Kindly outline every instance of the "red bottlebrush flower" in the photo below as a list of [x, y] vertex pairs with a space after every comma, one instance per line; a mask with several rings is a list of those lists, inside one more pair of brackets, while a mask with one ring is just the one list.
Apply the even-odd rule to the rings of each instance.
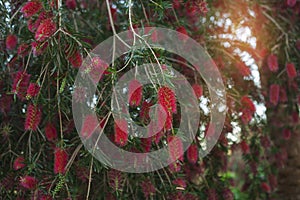
[[268, 183], [264, 182], [261, 183], [261, 188], [264, 192], [269, 193], [271, 192], [271, 188]]
[[254, 113], [255, 113], [256, 109], [254, 104], [250, 98], [246, 96], [243, 96], [241, 99], [242, 114], [241, 118], [242, 118], [243, 123], [245, 123], [245, 124], [250, 122]]
[[129, 105], [133, 107], [136, 106], [140, 105], [142, 98], [142, 93], [143, 89], [141, 83], [138, 81], [134, 79], [135, 80], [130, 81], [129, 85], [129, 89], [128, 96]]
[[31, 44], [33, 52], [34, 57], [35, 56], [38, 56], [42, 54], [47, 47], [48, 46], [48, 42], [41, 43], [33, 42]]
[[287, 0], [287, 5], [290, 7], [294, 7], [296, 5], [297, 1], [298, 0]]
[[242, 109], [242, 114], [241, 119], [244, 124], [248, 124], [251, 120], [253, 116], [253, 113], [248, 109]]
[[251, 73], [251, 72], [248, 66], [244, 65], [246, 64], [242, 62], [240, 62], [236, 64], [236, 66], [242, 76], [246, 76], [245, 77], [250, 75]]
[[125, 183], [125, 177], [123, 173], [114, 169], [111, 169], [111, 170], [107, 172], [108, 181], [109, 185], [113, 190], [117, 191], [122, 190], [123, 187]]
[[199, 99], [203, 94], [203, 90], [202, 86], [198, 84], [194, 84], [192, 87], [195, 93], [197, 98]]
[[224, 199], [225, 200], [234, 200], [234, 195], [230, 189], [227, 188], [222, 191], [222, 195]]
[[18, 157], [17, 157], [14, 162], [13, 165], [14, 170], [18, 170], [23, 168], [27, 165], [24, 163], [25, 161], [24, 157], [20, 157], [22, 156]]
[[184, 28], [186, 27], [181, 26], [177, 28], [176, 31], [179, 32], [178, 35], [178, 39], [184, 41], [186, 41], [188, 38], [188, 33], [186, 29]]
[[81, 133], [80, 131], [82, 137], [86, 139], [90, 138], [95, 131], [98, 130], [99, 124], [98, 120], [95, 116], [91, 115], [89, 115], [85, 116], [82, 126], [81, 131]]
[[115, 121], [114, 130], [115, 128], [114, 142], [120, 146], [121, 146], [121, 147], [126, 145], [128, 141], [128, 132], [127, 121], [123, 119], [122, 119]]
[[31, 176], [26, 175], [26, 176], [20, 178], [20, 182], [21, 186], [27, 189], [31, 190], [35, 188], [38, 182], [37, 179]]
[[27, 2], [23, 7], [22, 6], [21, 13], [23, 13], [24, 17], [28, 18], [34, 15], [39, 12], [42, 8], [42, 3], [40, 1], [36, 0], [37, 1], [33, 0], [35, 1], [31, 1]]
[[66, 169], [65, 168], [67, 164], [68, 160], [68, 156], [67, 152], [63, 149], [59, 148], [56, 148], [54, 154], [54, 173], [56, 174], [60, 173], [58, 174], [64, 174]]
[[187, 151], [187, 158], [189, 162], [189, 163], [194, 164], [197, 162], [198, 158], [198, 146], [195, 144], [191, 144]]
[[52, 123], [48, 122], [45, 127], [45, 133], [47, 140], [51, 142], [56, 140], [57, 138], [57, 131], [55, 127]]
[[288, 129], [284, 129], [283, 132], [283, 136], [285, 140], [289, 140], [291, 136], [291, 131]]
[[83, 59], [81, 53], [79, 51], [75, 51], [72, 55], [67, 56], [68, 60], [74, 68], [78, 68], [82, 65]]
[[167, 141], [168, 141], [169, 155], [171, 160], [173, 161], [178, 160], [183, 161], [183, 155], [184, 153], [183, 148], [183, 144], [181, 138], [176, 136], [168, 136]]
[[66, 5], [68, 9], [70, 9], [75, 10], [77, 6], [76, 1], [74, 0], [66, 0]]
[[275, 72], [279, 71], [278, 70], [278, 59], [276, 55], [272, 54], [270, 55], [269, 55], [267, 60], [268, 66], [270, 70], [270, 71]]
[[164, 86], [164, 87], [159, 88], [158, 93], [158, 103], [162, 105], [165, 109], [167, 111], [170, 113], [176, 113], [176, 108], [177, 110], [176, 103], [176, 99], [175, 94], [173, 90], [169, 88]]
[[48, 12], [44, 11], [42, 12], [41, 12], [36, 20], [30, 19], [27, 21], [27, 26], [29, 31], [33, 33], [35, 33], [42, 21], [49, 18], [53, 17], [53, 16], [52, 12]]
[[245, 96], [244, 95], [241, 99], [242, 108], [243, 107], [249, 109], [250, 111], [254, 113], [256, 110], [255, 106], [253, 102], [249, 97]]
[[26, 96], [27, 89], [30, 79], [30, 75], [25, 72], [19, 71], [18, 71], [14, 78], [12, 88], [12, 92], [18, 96], [21, 100], [25, 100], [25, 96]]
[[278, 104], [280, 91], [280, 86], [277, 84], [273, 84], [270, 86], [269, 95], [269, 99], [270, 103], [274, 105], [275, 107]]
[[26, 98], [29, 99], [37, 96], [40, 90], [40, 86], [38, 84], [34, 83], [30, 83], [28, 89], [27, 88], [27, 93]]
[[[160, 132], [163, 132], [165, 130], [170, 130], [172, 128], [173, 118], [172, 114], [166, 111], [165, 108], [157, 107], [157, 112], [156, 117], [157, 115], [157, 120], [153, 126], [149, 126], [149, 132], [157, 132], [153, 134], [157, 134], [156, 136], [160, 135], [156, 133]], [[157, 139], [160, 140], [160, 139], [161, 138]], [[151, 135], [153, 135], [152, 133]]]
[[18, 39], [16, 35], [11, 35], [13, 34], [9, 35], [6, 37], [6, 48], [7, 50], [11, 50], [15, 49], [17, 45]]
[[200, 12], [199, 7], [199, 6], [194, 3], [189, 2], [188, 1], [185, 5], [187, 15], [190, 19], [194, 19], [199, 13]]
[[293, 79], [297, 76], [297, 72], [294, 64], [292, 63], [288, 63], [286, 66], [287, 76], [288, 74], [289, 79]]
[[207, 4], [207, 2], [205, 1], [201, 1], [199, 4], [199, 8], [201, 15], [206, 15], [208, 11]]
[[42, 113], [38, 106], [33, 106], [35, 105], [30, 104], [27, 109], [25, 123], [25, 130], [29, 130], [36, 131], [41, 120]]
[[56, 25], [52, 19], [50, 18], [43, 20], [38, 27], [36, 33], [35, 32], [35, 37], [36, 41], [41, 42], [45, 40], [54, 34], [56, 30]]
[[186, 186], [187, 186], [185, 181], [186, 180], [179, 178], [172, 181], [172, 182], [174, 185], [182, 188], [186, 188]]
[[241, 146], [242, 152], [245, 154], [249, 154], [250, 152], [250, 148], [246, 141], [243, 140], [240, 144]]
[[155, 195], [156, 191], [155, 187], [154, 186], [150, 180], [144, 180], [146, 181], [142, 181], [141, 184], [142, 191], [146, 199], [149, 199], [149, 197]]
[[24, 56], [28, 55], [28, 53], [29, 45], [24, 43], [22, 44], [18, 47], [18, 54], [20, 57], [24, 57]]

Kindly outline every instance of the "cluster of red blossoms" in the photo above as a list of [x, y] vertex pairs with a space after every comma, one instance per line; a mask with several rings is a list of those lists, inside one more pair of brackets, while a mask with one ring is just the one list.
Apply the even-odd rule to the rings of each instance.
[[55, 21], [54, 23], [54, 18], [52, 13], [45, 10], [41, 1], [35, 0], [34, 1], [30, 1], [28, 2], [22, 7], [21, 12], [22, 12], [24, 17], [27, 18], [27, 23], [29, 31], [35, 33], [35, 38], [36, 42], [33, 42], [31, 45], [33, 49], [36, 56], [40, 54], [41, 52], [48, 44], [45, 40], [52, 36], [55, 32], [57, 28]]
[[246, 124], [250, 122], [256, 110], [255, 106], [252, 100], [247, 96], [243, 96], [240, 101], [241, 105], [241, 110], [242, 114], [241, 118], [243, 123]]

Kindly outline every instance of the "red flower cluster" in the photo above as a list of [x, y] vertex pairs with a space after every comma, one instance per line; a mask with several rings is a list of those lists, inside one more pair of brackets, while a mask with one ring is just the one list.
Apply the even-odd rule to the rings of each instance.
[[297, 72], [295, 68], [295, 65], [292, 63], [288, 63], [286, 66], [287, 76], [288, 74], [289, 79], [293, 79], [297, 76]]
[[181, 138], [176, 136], [168, 136], [167, 141], [168, 141], [169, 155], [171, 160], [173, 161], [178, 160], [183, 161], [183, 152], [184, 154], [183, 148], [183, 144]]
[[130, 81], [129, 85], [129, 89], [128, 96], [129, 105], [133, 107], [136, 106], [140, 105], [142, 98], [142, 94], [143, 90], [142, 86], [140, 82], [134, 79], [135, 80]]
[[26, 92], [27, 94], [27, 89], [30, 79], [30, 75], [25, 72], [21, 71], [18, 71], [15, 76], [13, 82], [12, 88], [12, 92], [18, 96], [21, 100], [25, 100]]
[[202, 86], [198, 84], [194, 84], [192, 87], [195, 93], [197, 98], [199, 99], [203, 94], [203, 90]]
[[56, 140], [57, 138], [57, 131], [55, 127], [52, 123], [48, 122], [45, 127], [45, 133], [47, 140], [51, 142]]
[[270, 70], [270, 71], [274, 72], [277, 72], [278, 70], [278, 59], [276, 55], [272, 54], [268, 56], [267, 60], [268, 66]]
[[246, 96], [243, 96], [241, 99], [242, 114], [241, 118], [243, 122], [244, 123], [246, 124], [250, 122], [252, 118], [252, 117], [256, 110], [255, 106], [250, 98]]
[[123, 187], [125, 183], [125, 177], [123, 173], [119, 171], [112, 169], [107, 173], [107, 174], [109, 186], [116, 191], [121, 190]]
[[187, 156], [188, 162], [192, 164], [196, 164], [196, 163], [198, 159], [198, 146], [195, 144], [191, 144], [187, 151]]
[[36, 131], [41, 120], [41, 116], [42, 114], [41, 110], [37, 106], [30, 104], [27, 109], [25, 123], [25, 130], [29, 130]]
[[[166, 122], [165, 123], [165, 127], [166, 129], [170, 129], [172, 125], [172, 122], [173, 118], [172, 113], [176, 113], [177, 109], [176, 104], [176, 99], [174, 91], [169, 88], [164, 86], [164, 87], [159, 88], [158, 93], [158, 103], [162, 106], [164, 110], [167, 114]], [[159, 116], [157, 117], [161, 117], [164, 115], [161, 113], [157, 115]], [[157, 120], [161, 121], [160, 119]]]
[[13, 165], [14, 170], [18, 170], [23, 168], [27, 165], [24, 163], [25, 161], [24, 157], [20, 156], [21, 157], [17, 157], [14, 162]]
[[188, 33], [186, 29], [184, 28], [186, 27], [180, 26], [175, 30], [179, 32], [178, 35], [178, 39], [184, 41], [186, 41], [188, 38]]
[[34, 83], [30, 83], [28, 87], [27, 92], [26, 98], [29, 99], [30, 99], [37, 96], [40, 90], [40, 86], [38, 84]]
[[92, 135], [97, 129], [99, 125], [98, 119], [94, 116], [92, 115], [89, 115], [85, 116], [82, 126], [81, 131], [81, 133], [80, 131], [82, 137], [86, 139], [90, 138]]
[[21, 12], [22, 14], [23, 12], [24, 17], [28, 18], [34, 15], [39, 12], [42, 8], [42, 4], [41, 2], [37, 0], [33, 0], [28, 2], [22, 7]]
[[56, 25], [52, 19], [50, 18], [43, 20], [38, 27], [36, 33], [35, 32], [35, 37], [36, 41], [41, 42], [45, 40], [51, 36], [53, 35], [53, 34], [56, 30]]
[[114, 130], [115, 128], [114, 142], [120, 146], [122, 146], [121, 147], [126, 145], [128, 141], [128, 130], [127, 121], [124, 119], [119, 119], [115, 121]]
[[264, 192], [269, 193], [271, 192], [271, 188], [269, 184], [265, 182], [262, 182], [261, 184], [261, 188]]
[[6, 38], [6, 46], [7, 50], [12, 50], [16, 48], [18, 40], [17, 36], [10, 34], [12, 35], [8, 35]]
[[26, 176], [20, 178], [20, 182], [21, 186], [27, 189], [31, 190], [35, 188], [38, 182], [36, 178], [31, 176], [26, 175]]
[[277, 84], [272, 84], [270, 87], [269, 93], [269, 97], [270, 103], [272, 103], [275, 107], [278, 104], [280, 91], [280, 86]]
[[54, 154], [54, 173], [56, 174], [61, 173], [59, 174], [64, 174], [66, 169], [65, 168], [67, 164], [68, 160], [68, 156], [67, 152], [63, 149], [59, 148], [56, 148]]
[[240, 62], [236, 64], [236, 66], [242, 76], [246, 76], [245, 77], [250, 75], [251, 73], [250, 68], [249, 70], [249, 66], [248, 68], [245, 64], [246, 63]]

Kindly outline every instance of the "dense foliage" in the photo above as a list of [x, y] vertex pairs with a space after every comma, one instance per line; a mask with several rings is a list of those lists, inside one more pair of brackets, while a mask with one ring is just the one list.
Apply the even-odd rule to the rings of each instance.
[[[289, 154], [284, 148], [292, 135], [299, 132], [299, 113], [300, 97], [299, 86], [300, 46], [299, 29], [300, 3], [295, 0], [188, 0], [158, 1], [88, 0], [36, 0], [25, 2], [16, 0], [8, 1], [0, 0], [0, 66], [0, 196], [4, 199], [205, 199], [213, 200], [218, 199], [276, 199], [278, 170], [284, 166]], [[150, 34], [152, 42], [159, 40], [160, 36], [148, 30], [149, 26], [170, 28], [193, 38], [209, 53], [220, 71], [226, 88], [227, 111], [225, 124], [218, 142], [209, 155], [203, 158], [198, 157], [198, 152], [204, 147], [203, 138], [215, 133], [206, 131], [209, 124], [214, 124], [209, 120], [210, 106], [208, 87], [203, 79], [185, 59], [159, 49], [146, 49], [130, 51], [109, 65], [101, 58], [93, 58], [93, 64], [85, 71], [97, 80], [97, 72], [104, 71], [105, 76], [100, 80], [96, 94], [96, 110], [98, 121], [88, 115], [84, 117], [81, 130], [75, 128], [72, 112], [72, 94], [76, 102], [85, 102], [87, 88], [74, 86], [75, 78], [84, 59], [94, 47], [107, 38], [122, 31], [131, 30], [127, 37], [137, 37], [133, 29], [141, 26], [145, 31], [139, 35]], [[145, 62], [160, 63], [163, 78], [170, 81], [173, 68], [183, 74], [191, 85], [199, 101], [201, 112], [201, 122], [194, 142], [183, 155], [182, 144], [178, 136], [178, 123], [180, 119], [179, 105], [173, 89], [162, 83], [143, 85], [136, 80], [129, 83], [129, 110], [133, 120], [142, 127], [150, 123], [149, 113], [150, 107], [158, 103], [162, 105], [166, 115], [164, 129], [149, 139], [138, 139], [128, 136], [129, 127], [126, 120], [115, 121], [112, 117], [110, 104], [112, 89], [115, 83], [124, 73]], [[167, 146], [171, 157], [177, 157], [177, 161], [169, 166], [154, 172], [139, 174], [126, 173], [111, 169], [92, 157], [82, 144], [80, 137], [89, 138], [99, 123], [107, 135], [116, 145], [129, 151], [140, 152], [147, 152]], [[176, 141], [176, 145], [170, 145], [170, 141]], [[186, 40], [182, 35], [177, 40]]]

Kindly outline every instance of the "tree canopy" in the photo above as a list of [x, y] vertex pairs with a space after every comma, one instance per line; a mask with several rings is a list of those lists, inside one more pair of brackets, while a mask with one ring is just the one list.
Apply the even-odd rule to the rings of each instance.
[[[255, 199], [299, 199], [298, 181], [300, 177], [298, 156], [300, 151], [299, 134], [299, 119], [300, 97], [299, 85], [300, 47], [300, 1], [292, 0], [146, 0], [54, 0], [10, 1], [0, 0], [0, 142], [0, 196], [5, 199], [206, 199], [210, 200]], [[154, 170], [141, 166], [150, 162], [152, 153], [167, 149], [154, 159], [163, 159], [150, 166], [161, 166]], [[124, 152], [133, 152], [132, 157], [126, 157]], [[149, 170], [137, 174], [139, 168]], [[126, 169], [128, 163], [135, 167]], [[146, 137], [140, 137], [143, 129]]]

